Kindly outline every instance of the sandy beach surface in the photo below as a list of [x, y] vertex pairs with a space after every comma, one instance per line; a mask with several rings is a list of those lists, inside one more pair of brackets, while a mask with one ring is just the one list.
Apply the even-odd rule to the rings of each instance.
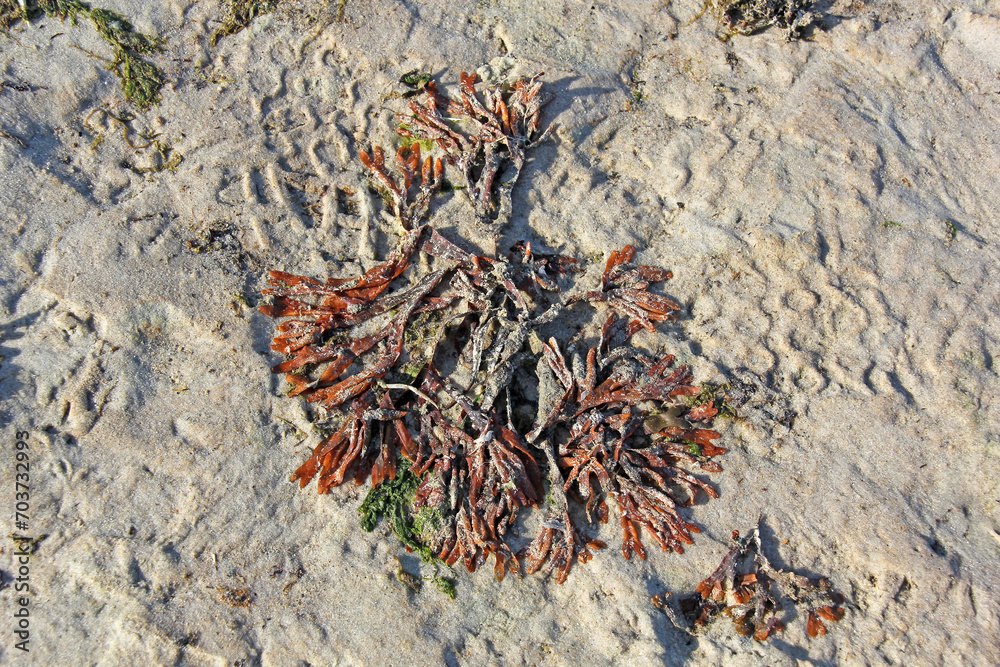
[[[51, 665], [987, 665], [1000, 663], [1000, 127], [1000, 2], [837, 0], [814, 3], [819, 25], [806, 40], [788, 41], [780, 28], [720, 41], [717, 22], [698, 0], [347, 0], [287, 1], [240, 32], [209, 43], [224, 11], [219, 2], [100, 0], [144, 32], [164, 38], [164, 51], [149, 58], [166, 76], [161, 102], [143, 113], [130, 106], [106, 63], [112, 52], [91, 26], [42, 17], [0, 35], [0, 483], [5, 534], [30, 534], [30, 653], [15, 649], [18, 562], [11, 539], [0, 545], [0, 663]], [[465, 70], [493, 80], [539, 73], [554, 98], [541, 115], [555, 133], [533, 151], [513, 194], [513, 217], [495, 239], [482, 233], [461, 190], [436, 199], [430, 217], [440, 232], [470, 249], [494, 254], [521, 240], [585, 260], [578, 282], [596, 281], [609, 251], [633, 243], [640, 261], [673, 271], [665, 292], [684, 306], [676, 323], [661, 325], [659, 341], [694, 369], [696, 381], [739, 385], [746, 396], [738, 421], [720, 420], [723, 472], [706, 477], [721, 496], [681, 511], [703, 530], [683, 555], [663, 553], [650, 542], [648, 560], [623, 560], [617, 517], [594, 533], [609, 545], [560, 584], [539, 574], [495, 582], [491, 567], [457, 574], [454, 601], [427, 585], [416, 594], [397, 581], [397, 571], [430, 572], [380, 524], [372, 534], [360, 530], [356, 510], [368, 487], [347, 485], [322, 496], [287, 480], [317, 442], [304, 401], [287, 397], [269, 345], [275, 322], [256, 311], [268, 269], [321, 277], [354, 275], [384, 258], [398, 236], [357, 157], [372, 145], [397, 146], [395, 114], [407, 104], [400, 76], [415, 69], [427, 72], [449, 93]], [[803, 609], [781, 608], [787, 629], [765, 643], [741, 635], [723, 618], [695, 638], [672, 624], [650, 596], [687, 594], [719, 564], [734, 530], [748, 533], [763, 515], [763, 548], [773, 563], [799, 574], [827, 577], [846, 598], [844, 618], [820, 638], [807, 637]], [[15, 527], [15, 441], [26, 432], [30, 462], [30, 522]]]

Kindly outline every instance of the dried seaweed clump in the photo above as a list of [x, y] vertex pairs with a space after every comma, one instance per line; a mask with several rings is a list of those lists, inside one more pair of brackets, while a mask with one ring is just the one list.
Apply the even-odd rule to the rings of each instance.
[[811, 10], [812, 0], [708, 0], [706, 8], [711, 6], [719, 18], [724, 38], [728, 38], [735, 34], [748, 35], [758, 32], [775, 25], [785, 30], [789, 40], [803, 37], [805, 31], [817, 19]]
[[119, 79], [126, 99], [143, 111], [160, 101], [160, 91], [166, 80], [161, 70], [143, 57], [162, 51], [162, 41], [158, 38], [137, 32], [129, 21], [114, 11], [92, 7], [89, 3], [78, 0], [0, 0], [0, 28], [8, 29], [19, 20], [29, 21], [44, 15], [70, 21], [75, 24], [80, 16], [89, 19], [102, 37], [113, 49], [114, 59], [101, 58]]
[[623, 536], [622, 553], [627, 560], [634, 554], [647, 557], [639, 536], [640, 527], [664, 549], [681, 553], [699, 529], [679, 516], [676, 506], [690, 504], [699, 491], [714, 499], [716, 490], [681, 466], [695, 466], [707, 472], [721, 472], [721, 466], [710, 459], [726, 452], [712, 443], [720, 434], [716, 431], [690, 426], [695, 422], [710, 422], [714, 416], [711, 403], [685, 411], [687, 425], [668, 425], [653, 413], [681, 407], [680, 397], [698, 395], [687, 366], [675, 367], [672, 354], [652, 359], [627, 343], [641, 327], [655, 332], [652, 322], [672, 319], [677, 303], [646, 291], [650, 284], [670, 279], [671, 273], [654, 267], [632, 264], [634, 249], [630, 246], [611, 254], [602, 277], [602, 288], [567, 301], [581, 299], [608, 304], [610, 311], [597, 344], [587, 349], [571, 342], [572, 364], [568, 364], [554, 338], [542, 345], [543, 357], [536, 370], [542, 386], [555, 385], [555, 400], [540, 406], [538, 420], [528, 439], [545, 452], [550, 485], [550, 497], [543, 531], [527, 550], [527, 572], [535, 572], [548, 559], [550, 569], [559, 569], [558, 580], [564, 581], [574, 555], [584, 562], [590, 555], [568, 509], [569, 498], [584, 503], [588, 523], [608, 521], [607, 499], [612, 497], [617, 505]]
[[[677, 512], [699, 491], [715, 498], [715, 490], [685, 468], [693, 466], [712, 473], [722, 469], [710, 459], [726, 451], [711, 442], [720, 435], [711, 429], [660, 424], [653, 413], [684, 409], [689, 420], [710, 420], [711, 407], [688, 410], [678, 398], [697, 394], [688, 367], [673, 367], [673, 357], [652, 358], [627, 344], [636, 331], [671, 317], [678, 305], [646, 289], [670, 276], [660, 269], [632, 264], [633, 248], [611, 254], [600, 289], [541, 306], [534, 300], [575, 264], [569, 257], [534, 254], [526, 244], [515, 249], [516, 262], [467, 253], [426, 224], [407, 233], [395, 254], [358, 278], [317, 280], [276, 271], [270, 273], [272, 303], [260, 309], [267, 316], [284, 319], [271, 349], [289, 356], [272, 370], [286, 374], [290, 392], [320, 406], [325, 415], [340, 411], [344, 416], [291, 477], [305, 486], [315, 479], [321, 494], [353, 477], [360, 485], [370, 476], [374, 488], [401, 475], [400, 456], [418, 482], [407, 520], [417, 531], [396, 531], [410, 549], [424, 549], [451, 564], [461, 559], [472, 572], [492, 553], [498, 579], [514, 564], [514, 554], [504, 538], [522, 508], [545, 506], [547, 515], [540, 534], [526, 552], [528, 572], [538, 571], [547, 560], [563, 581], [574, 559], [586, 561], [599, 542], [582, 535], [570, 510], [570, 500], [585, 506], [588, 523], [608, 520], [607, 498], [617, 502], [624, 537], [623, 554], [646, 556], [638, 532], [642, 528], [665, 549], [681, 552], [698, 530]], [[577, 301], [607, 304], [611, 308], [596, 344], [585, 350], [579, 339], [568, 346], [573, 363], [567, 362], [555, 338], [543, 344], [534, 330], [551, 322]], [[529, 364], [536, 365], [538, 390], [548, 404], [525, 412], [526, 401], [515, 374]], [[404, 520], [397, 507], [390, 513], [395, 525]]]
[[511, 212], [511, 191], [523, 168], [526, 152], [544, 140], [554, 127], [539, 132], [540, 109], [552, 99], [541, 93], [542, 83], [538, 81], [539, 75], [529, 80], [520, 78], [509, 88], [484, 89], [481, 101], [475, 92], [476, 74], [461, 73], [460, 100], [453, 100], [444, 96], [432, 80], [423, 84], [423, 99], [412, 99], [409, 105], [409, 114], [399, 113], [399, 134], [416, 139], [433, 141], [445, 152], [447, 161], [460, 169], [478, 221], [503, 223], [509, 220]]
[[226, 12], [221, 25], [210, 37], [211, 46], [215, 46], [222, 37], [240, 32], [250, 24], [257, 17], [271, 13], [277, 8], [280, 0], [224, 0]]
[[[829, 581], [823, 578], [815, 580], [775, 568], [762, 553], [758, 527], [748, 536], [740, 540], [738, 531], [733, 533], [732, 547], [714, 573], [698, 585], [697, 593], [680, 601], [681, 610], [696, 631], [706, 626], [721, 615], [730, 616], [740, 634], [753, 637], [758, 641], [765, 641], [774, 633], [784, 629], [784, 624], [777, 616], [782, 594], [794, 604], [803, 606], [808, 610], [806, 628], [808, 635], [813, 638], [826, 634], [827, 628], [823, 621], [836, 622], [844, 616], [844, 597], [833, 590]], [[657, 598], [653, 603], [663, 604]]]
[[[718, 472], [722, 468], [711, 459], [726, 451], [712, 443], [720, 434], [708, 428], [717, 411], [710, 400], [691, 407], [682, 399], [699, 395], [687, 366], [675, 366], [671, 355], [650, 356], [630, 343], [640, 330], [656, 333], [655, 323], [671, 320], [680, 305], [651, 289], [672, 277], [668, 271], [635, 263], [633, 247], [611, 253], [596, 289], [564, 296], [561, 284], [578, 265], [573, 257], [535, 252], [529, 243], [514, 244], [508, 257], [490, 257], [466, 251], [423, 222], [444, 168], [441, 160], [424, 159], [417, 145], [399, 150], [393, 171], [379, 148], [361, 155], [362, 162], [391, 195], [390, 204], [406, 230], [390, 258], [357, 277], [316, 279], [272, 270], [263, 314], [281, 320], [271, 349], [286, 356], [272, 371], [286, 374], [291, 396], [301, 396], [314, 405], [325, 436], [291, 477], [304, 487], [314, 481], [322, 494], [352, 478], [359, 485], [371, 477], [372, 492], [363, 509], [366, 529], [385, 515], [405, 547], [452, 564], [460, 560], [473, 572], [493, 555], [495, 577], [521, 572], [509, 534], [525, 508], [544, 508], [540, 533], [522, 553], [529, 574], [545, 568], [563, 582], [574, 560], [586, 562], [603, 543], [588, 536], [584, 528], [608, 521], [608, 499], [617, 506], [623, 537], [622, 554], [646, 556], [641, 530], [666, 550], [681, 552], [699, 530], [679, 512], [700, 493], [715, 498], [716, 491], [692, 471]], [[538, 333], [584, 303], [605, 310], [601, 328], [582, 332], [565, 342]], [[486, 96], [522, 137], [535, 134], [538, 119], [524, 121], [522, 104], [498, 94]], [[521, 101], [539, 98], [535, 79], [512, 88]], [[507, 153], [517, 170], [524, 159]], [[464, 76], [469, 96], [473, 78]]]

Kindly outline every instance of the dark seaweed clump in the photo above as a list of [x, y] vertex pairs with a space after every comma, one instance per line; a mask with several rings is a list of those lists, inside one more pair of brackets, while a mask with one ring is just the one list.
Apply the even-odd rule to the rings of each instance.
[[739, 633], [763, 642], [786, 627], [778, 615], [785, 603], [807, 608], [806, 632], [810, 638], [826, 635], [827, 628], [823, 621], [834, 622], [843, 619], [845, 598], [835, 590], [827, 579], [802, 576], [775, 567], [762, 552], [759, 525], [746, 537], [741, 539], [738, 532], [733, 532], [731, 547], [716, 570], [697, 586], [697, 593], [679, 599], [680, 615], [662, 596], [653, 596], [653, 604], [669, 615], [676, 625], [696, 634], [722, 616], [730, 617]]
[[257, 17], [271, 13], [277, 8], [280, 0], [224, 0], [226, 12], [222, 20], [222, 24], [212, 35], [209, 40], [214, 47], [222, 37], [240, 32], [250, 24]]
[[708, 0], [706, 7], [713, 5], [718, 15], [723, 33], [723, 38], [727, 39], [735, 34], [749, 35], [773, 26], [784, 29], [789, 40], [802, 38], [808, 28], [814, 24], [817, 16], [811, 10], [812, 0]]

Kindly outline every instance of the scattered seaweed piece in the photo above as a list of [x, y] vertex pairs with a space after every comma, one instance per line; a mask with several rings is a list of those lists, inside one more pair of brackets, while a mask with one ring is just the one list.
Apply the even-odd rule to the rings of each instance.
[[457, 594], [454, 580], [449, 578], [437, 576], [432, 580], [438, 590], [453, 600], [455, 599]]
[[950, 248], [953, 242], [957, 238], [959, 230], [954, 221], [950, 219], [947, 219], [943, 221], [945, 229], [945, 246]]
[[155, 174], [164, 171], [168, 171], [175, 172], [184, 159], [183, 155], [175, 151], [173, 147], [168, 144], [157, 140], [153, 142], [154, 151], [151, 166], [138, 166], [127, 160], [123, 162], [124, 166], [139, 175]]
[[[434, 141], [447, 155], [449, 163], [458, 167], [462, 174], [478, 220], [483, 223], [492, 221], [501, 224], [509, 220], [511, 213], [511, 192], [523, 168], [526, 152], [546, 139], [554, 128], [550, 126], [539, 132], [540, 111], [552, 98], [541, 93], [540, 74], [530, 79], [517, 79], [510, 88], [484, 87], [481, 101], [475, 90], [477, 75], [462, 72], [459, 102], [444, 96], [432, 80], [415, 79], [410, 85], [419, 83], [424, 98], [409, 101], [409, 114], [399, 114], [399, 134], [415, 139]], [[463, 126], [469, 128], [468, 134], [462, 131]]]
[[[150, 166], [139, 166], [130, 159], [124, 159], [120, 165], [140, 175], [153, 174], [166, 170], [175, 171], [185, 158], [169, 144], [159, 140], [159, 133], [135, 132], [129, 125], [136, 117], [126, 110], [116, 114], [103, 107], [98, 107], [89, 113], [83, 122], [83, 126], [95, 136], [91, 144], [91, 149], [96, 151], [106, 140], [106, 135], [99, 125], [95, 127], [91, 122], [96, 115], [103, 115], [103, 120], [118, 124], [121, 128], [122, 139], [136, 154], [148, 148], [154, 149], [148, 154]], [[133, 131], [143, 143], [134, 143], [130, 135]]]
[[28, 148], [28, 143], [24, 140], [17, 136], [7, 131], [0, 128], [0, 138], [4, 138], [13, 141], [18, 144], [22, 148]]
[[722, 38], [727, 39], [735, 34], [748, 35], [762, 31], [771, 26], [777, 26], [785, 30], [788, 39], [799, 39], [805, 36], [806, 30], [816, 22], [816, 15], [811, 10], [812, 0], [707, 0], [705, 8], [711, 7], [718, 16], [722, 32]]
[[[823, 621], [836, 622], [844, 616], [844, 597], [833, 589], [829, 581], [824, 578], [813, 579], [775, 568], [764, 555], [760, 545], [759, 525], [747, 537], [740, 539], [738, 531], [733, 533], [731, 547], [714, 573], [699, 584], [696, 593], [680, 600], [680, 610], [696, 633], [722, 615], [730, 617], [740, 634], [762, 641], [785, 628], [785, 623], [776, 615], [780, 608], [782, 595], [795, 605], [803, 605], [807, 610], [806, 632], [812, 638], [826, 634], [827, 628]], [[654, 599], [654, 605], [666, 609], [664, 600]], [[677, 615], [671, 614], [676, 623]]]
[[0, 0], [0, 28], [7, 30], [19, 20], [29, 22], [43, 15], [58, 18], [63, 21], [68, 19], [75, 25], [80, 17], [89, 19], [103, 39], [112, 47], [114, 56], [111, 60], [95, 54], [90, 54], [106, 63], [107, 67], [118, 77], [126, 99], [141, 110], [146, 110], [160, 101], [160, 91], [166, 80], [162, 71], [143, 57], [163, 51], [162, 39], [136, 31], [131, 23], [123, 16], [113, 11], [95, 7], [79, 0]]
[[422, 579], [418, 576], [406, 570], [397, 557], [396, 560], [397, 564], [396, 579], [412, 593], [415, 594], [419, 593], [422, 587]]
[[[215, 46], [222, 37], [240, 32], [249, 25], [256, 18], [273, 12], [281, 0], [224, 0], [226, 12], [222, 20], [222, 25], [210, 36], [210, 45]], [[342, 14], [342, 5], [339, 9]]]
[[710, 383], [703, 383], [698, 394], [690, 397], [687, 402], [689, 407], [685, 417], [688, 421], [695, 422], [710, 421], [720, 415], [734, 421], [739, 419], [736, 409], [730, 394], [733, 390], [729, 384], [718, 385]]
[[252, 604], [253, 600], [253, 596], [249, 588], [241, 588], [237, 589], [219, 585], [216, 589], [222, 601], [230, 606], [242, 608], [249, 608]]
[[19, 82], [0, 80], [0, 93], [4, 92], [7, 88], [20, 92], [32, 92], [40, 88], [44, 89], [44, 87], [36, 87], [23, 81]]
[[433, 78], [431, 73], [415, 69], [405, 73], [400, 77], [399, 82], [405, 85], [409, 90], [403, 93], [402, 97], [407, 98], [415, 95], [424, 90]]

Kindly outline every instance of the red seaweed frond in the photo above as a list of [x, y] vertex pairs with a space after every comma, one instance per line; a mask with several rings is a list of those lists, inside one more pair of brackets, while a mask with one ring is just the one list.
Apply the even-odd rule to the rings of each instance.
[[360, 154], [360, 160], [369, 171], [375, 184], [386, 196], [391, 205], [395, 216], [405, 230], [412, 230], [427, 215], [431, 198], [440, 190], [444, 168], [442, 160], [428, 157], [421, 163], [420, 146], [416, 143], [411, 146], [399, 148], [396, 157], [396, 167], [403, 181], [398, 184], [386, 169], [384, 152], [381, 147], [374, 147], [371, 155], [362, 150]]
[[442, 406], [451, 403], [468, 427], [460, 428], [437, 407], [423, 411], [415, 437], [420, 451], [413, 461], [418, 473], [427, 472], [417, 490], [413, 506], [417, 515], [428, 515], [434, 520], [425, 522], [421, 541], [449, 565], [461, 559], [471, 573], [492, 554], [495, 558], [494, 575], [501, 581], [515, 560], [503, 538], [521, 508], [538, 505], [542, 497], [541, 469], [526, 442], [512, 429], [501, 424], [495, 411], [481, 411], [429, 368], [424, 375], [420, 391], [425, 395], [435, 395]]
[[[271, 370], [286, 374], [291, 392], [328, 410], [349, 408], [339, 428], [321, 442], [292, 478], [304, 486], [316, 477], [321, 494], [342, 483], [352, 471], [359, 484], [371, 473], [373, 486], [395, 478], [397, 454], [410, 460], [417, 475], [430, 471], [454, 481], [468, 495], [464, 507], [455, 502], [448, 510], [458, 550], [448, 550], [464, 557], [470, 566], [479, 558], [469, 545], [509, 562], [512, 555], [501, 539], [518, 507], [537, 504], [541, 496], [541, 474], [529, 446], [510, 423], [510, 404], [503, 418], [494, 406], [514, 370], [512, 364], [533, 325], [527, 302], [516, 284], [524, 284], [538, 263], [515, 265], [475, 255], [459, 248], [427, 225], [409, 232], [391, 258], [357, 278], [320, 280], [273, 271], [265, 294], [273, 297], [272, 303], [259, 308], [267, 316], [286, 319], [280, 324], [271, 349], [289, 356]], [[445, 335], [447, 323], [468, 328], [467, 341], [456, 351], [469, 369], [460, 385], [440, 377], [434, 369], [434, 357], [455, 340]], [[393, 289], [420, 252], [443, 267]], [[433, 484], [427, 480], [424, 499]]]
[[589, 292], [581, 298], [593, 301], [607, 303], [613, 310], [639, 324], [650, 332], [656, 331], [652, 323], [674, 319], [673, 313], [681, 309], [680, 305], [671, 299], [650, 293], [648, 289], [652, 283], [666, 281], [673, 277], [671, 272], [656, 267], [631, 264], [634, 254], [634, 247], [626, 246], [620, 251], [613, 251], [607, 262], [602, 278], [602, 290]]
[[[387, 296], [380, 296], [407, 267], [422, 230], [416, 230], [406, 237], [400, 249], [386, 262], [375, 267], [356, 279], [322, 282], [277, 271], [271, 272], [268, 283], [273, 286], [262, 293], [273, 296], [272, 304], [260, 307], [260, 312], [272, 318], [288, 318], [280, 324], [272, 345], [274, 351], [293, 356], [271, 369], [278, 373], [287, 373], [286, 378], [292, 386], [290, 395], [302, 395], [310, 402], [318, 402], [326, 408], [334, 408], [370, 390], [398, 361], [402, 352], [405, 326], [419, 305], [438, 285], [444, 275], [443, 271], [431, 272], [409, 289]], [[350, 331], [374, 318], [390, 313], [394, 308], [399, 311], [372, 334], [345, 341], [337, 333]], [[355, 373], [343, 378], [365, 355], [374, 351], [375, 360]], [[304, 372], [320, 365], [323, 371], [311, 375]]]
[[[530, 440], [551, 451], [552, 467], [558, 471], [551, 485], [584, 502], [588, 520], [608, 521], [607, 498], [612, 498], [618, 507], [623, 535], [622, 552], [626, 559], [637, 553], [643, 559], [647, 555], [639, 536], [642, 529], [665, 550], [681, 553], [700, 529], [680, 516], [678, 508], [690, 505], [700, 491], [712, 499], [718, 495], [713, 487], [686, 469], [694, 465], [707, 472], [721, 472], [721, 466], [710, 459], [727, 451], [711, 442], [721, 436], [713, 430], [685, 425], [653, 427], [652, 414], [681, 406], [680, 398], [698, 394], [688, 366], [674, 367], [671, 354], [655, 360], [628, 345], [629, 339], [641, 327], [665, 318], [676, 304], [644, 292], [653, 283], [671, 278], [669, 272], [653, 267], [631, 265], [635, 250], [629, 246], [611, 255], [602, 278], [602, 291], [585, 295], [590, 301], [607, 301], [616, 310], [623, 310], [632, 319], [619, 319], [612, 313], [606, 320], [599, 343], [584, 354], [573, 351], [572, 367], [566, 360], [554, 338], [542, 346], [546, 367], [539, 366], [539, 382], [555, 386], [546, 393], [561, 397], [552, 401], [547, 410], [540, 410]], [[706, 424], [713, 416], [704, 411], [696, 414]]]
[[377, 410], [370, 409], [374, 402], [374, 392], [369, 391], [352, 402], [349, 415], [339, 430], [322, 440], [314, 450], [313, 455], [302, 464], [291, 477], [291, 481], [300, 481], [300, 488], [308, 485], [313, 478], [318, 476], [317, 487], [320, 494], [327, 493], [331, 487], [341, 484], [348, 472], [353, 470], [356, 484], [362, 484], [371, 472], [374, 487], [386, 478], [394, 479], [396, 458], [394, 441], [388, 433], [382, 433], [382, 448], [377, 458], [366, 454], [366, 448], [372, 436], [372, 429], [375, 421], [391, 422], [400, 420], [405, 416], [405, 412], [393, 410], [388, 394], [383, 394]]

